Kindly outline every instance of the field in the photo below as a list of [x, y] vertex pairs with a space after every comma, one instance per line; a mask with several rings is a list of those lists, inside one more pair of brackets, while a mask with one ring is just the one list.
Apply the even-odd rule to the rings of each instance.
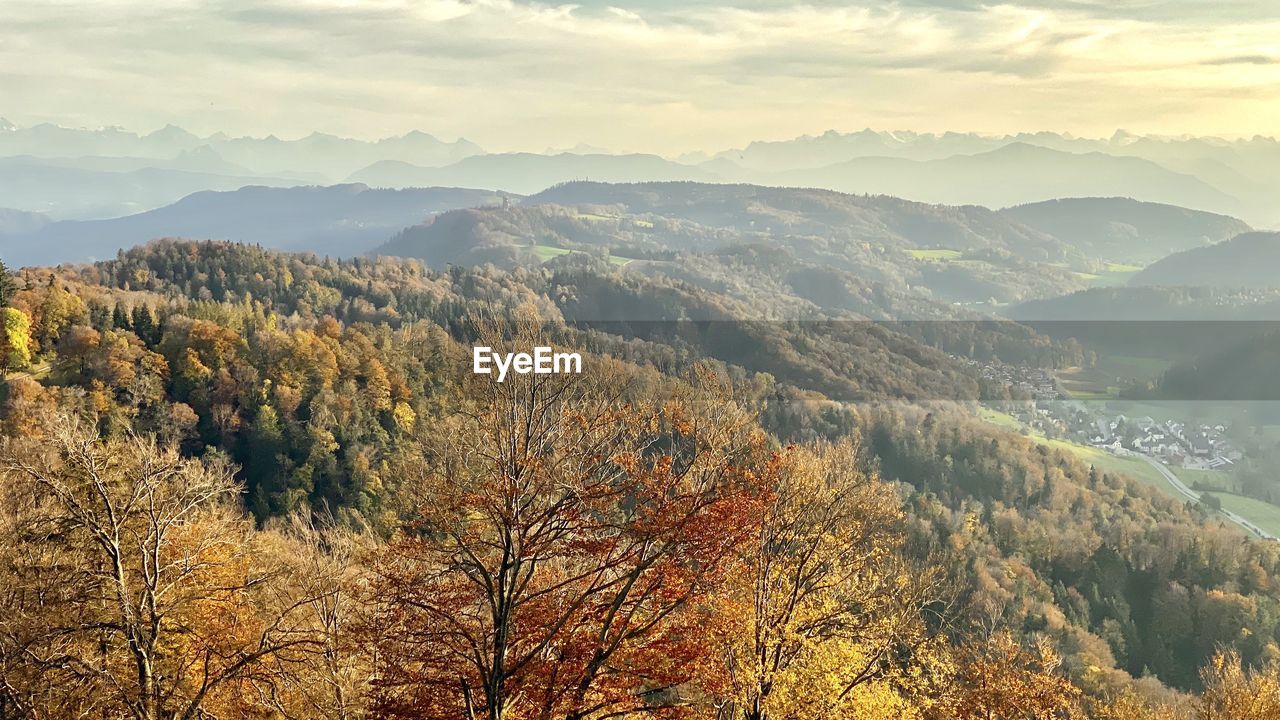
[[1056, 378], [1062, 390], [1074, 399], [1089, 400], [1110, 399], [1119, 397], [1121, 387], [1115, 383], [1115, 376], [1095, 368], [1072, 368], [1056, 373]]
[[1184, 482], [1193, 488], [1210, 488], [1216, 491], [1233, 492], [1235, 487], [1235, 480], [1233, 474], [1227, 471], [1191, 469], [1176, 467], [1171, 467], [1172, 471]]
[[[531, 247], [540, 260], [544, 262], [552, 259], [558, 257], [578, 251], [546, 245], [536, 244], [525, 247]], [[631, 262], [632, 258], [624, 258], [612, 255], [608, 258], [610, 263], [617, 266], [624, 266]]]
[[946, 261], [959, 259], [964, 254], [957, 250], [941, 248], [929, 248], [927, 249], [914, 249], [910, 251], [912, 256], [916, 259], [930, 261]]
[[1273, 535], [1280, 536], [1280, 507], [1260, 500], [1227, 493], [1213, 493], [1221, 502], [1223, 509], [1232, 511], [1256, 525], [1263, 530]]
[[1108, 262], [1102, 271], [1093, 274], [1077, 273], [1092, 285], [1097, 286], [1113, 286], [1126, 284], [1133, 275], [1143, 269], [1139, 266]]
[[1119, 355], [1099, 357], [1095, 366], [1088, 368], [1072, 368], [1058, 372], [1056, 376], [1063, 389], [1074, 399], [1091, 400], [1118, 398], [1122, 389], [1136, 381], [1154, 380], [1172, 364], [1166, 359]]

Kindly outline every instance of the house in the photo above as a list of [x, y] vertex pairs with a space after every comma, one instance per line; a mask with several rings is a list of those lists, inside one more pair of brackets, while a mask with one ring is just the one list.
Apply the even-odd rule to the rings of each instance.
[[1213, 453], [1213, 443], [1210, 438], [1201, 433], [1197, 433], [1191, 437], [1189, 444], [1192, 454], [1198, 457], [1210, 457]]

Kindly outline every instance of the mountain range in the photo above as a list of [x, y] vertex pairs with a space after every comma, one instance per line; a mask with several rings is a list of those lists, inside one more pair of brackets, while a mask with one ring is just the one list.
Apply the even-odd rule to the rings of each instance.
[[1280, 211], [1272, 200], [1280, 193], [1280, 143], [1270, 137], [1228, 141], [1215, 138], [1141, 136], [1119, 132], [1108, 138], [1092, 139], [1046, 132], [999, 136], [959, 133], [930, 134], [865, 130], [753, 143], [737, 149], [667, 158], [649, 154], [612, 154], [582, 143], [567, 152], [489, 154], [466, 139], [447, 142], [420, 131], [372, 142], [316, 133], [296, 139], [233, 137], [220, 133], [201, 137], [173, 125], [144, 135], [117, 128], [73, 129], [47, 124], [23, 127], [0, 121], [0, 189], [5, 207], [48, 214], [58, 219], [98, 219], [152, 210], [198, 190], [230, 190], [247, 185], [281, 186], [359, 182], [378, 187], [457, 186], [531, 194], [555, 184], [586, 179], [625, 182], [682, 180], [823, 188], [855, 193], [896, 195], [916, 201], [954, 205], [975, 204], [996, 208], [1074, 197], [1118, 196], [1235, 216], [1257, 227], [1280, 227]]
[[[104, 220], [58, 221], [26, 211], [0, 211], [0, 253], [10, 265], [41, 265], [111, 257], [120, 249], [161, 237], [227, 239], [279, 249], [348, 257], [370, 252], [417, 257], [436, 265], [494, 262], [506, 266], [544, 260], [552, 254], [577, 250], [613, 254], [671, 274], [689, 273], [691, 267], [671, 262], [677, 253], [714, 254], [749, 246], [848, 274], [946, 302], [1014, 302], [1081, 289], [1102, 278], [1124, 279], [1139, 267], [1174, 252], [1215, 244], [1252, 229], [1236, 218], [1120, 198], [1083, 198], [1036, 203], [997, 211], [974, 205], [956, 206], [922, 203], [881, 195], [857, 195], [824, 190], [697, 182], [610, 183], [579, 181], [558, 184], [526, 197], [484, 189], [444, 188], [378, 189], [359, 183], [330, 186], [273, 187], [253, 185], [230, 191], [201, 191], [154, 210]], [[500, 164], [510, 156], [481, 156], [469, 161], [478, 168]], [[638, 155], [637, 171], [664, 160]]]
[[[169, 206], [121, 218], [91, 221], [66, 221], [42, 224], [35, 219], [26, 219], [27, 232], [5, 232], [7, 214], [0, 210], [0, 255], [11, 265], [51, 264], [113, 257], [117, 251], [161, 237], [184, 237], [202, 239], [226, 239], [278, 249], [344, 256], [358, 255], [379, 245], [401, 228], [421, 222], [435, 213], [452, 209], [502, 203], [501, 195], [488, 191], [447, 188], [428, 188], [408, 190], [371, 189], [363, 185], [351, 184], [328, 187], [278, 188], [251, 186], [228, 192], [203, 191], [191, 195]], [[17, 227], [21, 217], [10, 221]]]
[[446, 142], [419, 131], [375, 141], [367, 141], [316, 133], [297, 139], [233, 137], [220, 133], [202, 137], [172, 125], [142, 135], [114, 127], [96, 129], [68, 128], [46, 123], [22, 129], [0, 118], [0, 156], [27, 156], [52, 159], [81, 159], [92, 164], [92, 158], [127, 158], [165, 161], [196, 152], [211, 161], [230, 163], [243, 169], [245, 175], [312, 175], [318, 180], [334, 180], [345, 177], [366, 166], [385, 159], [397, 159], [425, 164], [445, 164], [484, 152], [480, 147], [464, 139]]

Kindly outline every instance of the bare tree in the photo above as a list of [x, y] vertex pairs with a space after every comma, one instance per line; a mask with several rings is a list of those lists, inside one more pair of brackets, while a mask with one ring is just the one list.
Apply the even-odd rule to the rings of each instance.
[[173, 449], [158, 447], [152, 439], [135, 436], [103, 440], [85, 420], [62, 414], [47, 423], [41, 440], [7, 440], [0, 452], [6, 495], [0, 572], [16, 580], [0, 599], [6, 621], [0, 630], [0, 687], [20, 717], [65, 716], [58, 705], [147, 720], [190, 719], [214, 714], [245, 715], [283, 675], [281, 668], [300, 662], [304, 653], [323, 652], [324, 642], [315, 632], [311, 610], [323, 589], [298, 593], [290, 564], [261, 551], [260, 538], [239, 507], [237, 485], [226, 462], [182, 459]]

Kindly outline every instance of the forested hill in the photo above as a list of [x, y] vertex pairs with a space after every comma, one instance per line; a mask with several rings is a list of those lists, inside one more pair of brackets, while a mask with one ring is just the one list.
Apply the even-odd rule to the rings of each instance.
[[1161, 376], [1152, 393], [1155, 397], [1183, 400], [1261, 402], [1280, 400], [1280, 377], [1276, 372], [1280, 364], [1280, 323], [1270, 322], [1251, 326], [1251, 332], [1240, 333], [1229, 342], [1220, 342], [1211, 347], [1201, 348], [1197, 356], [1175, 365]]
[[1060, 297], [1029, 301], [1004, 310], [1005, 316], [1021, 321], [1169, 321], [1280, 320], [1280, 288], [1241, 289], [1187, 286], [1155, 287], [1137, 287], [1094, 288]]
[[[212, 478], [229, 460], [259, 526], [252, 543], [293, 543], [290, 550], [205, 559], [223, 574], [270, 558], [323, 564], [324, 573], [264, 572], [269, 593], [236, 595], [239, 612], [266, 618], [303, 586], [279, 585], [289, 577], [378, 588], [377, 597], [354, 595], [394, 633], [335, 619], [330, 631], [368, 640], [275, 664], [246, 660], [246, 684], [286, 676], [299, 696], [221, 691], [207, 701], [234, 715], [268, 698], [290, 709], [340, 687], [342, 702], [408, 718], [427, 677], [446, 707], [463, 706], [457, 675], [470, 666], [438, 661], [444, 640], [398, 643], [456, 595], [414, 592], [455, 576], [432, 576], [449, 537], [471, 549], [471, 535], [421, 532], [425, 522], [477, 523], [473, 504], [512, 490], [472, 463], [499, 453], [527, 399], [540, 423], [566, 414], [513, 468], [567, 508], [565, 519], [611, 517], [643, 547], [662, 548], [653, 574], [639, 562], [636, 578], [700, 598], [651, 616], [662, 633], [620, 641], [617, 666], [636, 673], [601, 686], [602, 702], [623, 703], [660, 671], [693, 709], [708, 696], [743, 703], [722, 681], [723, 659], [751, 623], [751, 591], [734, 569], [781, 561], [779, 578], [790, 577], [790, 559], [773, 555], [801, 532], [834, 560], [821, 568], [859, 568], [805, 602], [807, 608], [875, 631], [855, 636], [822, 630], [805, 642], [772, 687], [791, 688], [768, 703], [821, 702], [819, 717], [877, 709], [874, 719], [1016, 717], [1006, 704], [1032, 683], [1040, 718], [1072, 709], [1102, 719], [1117, 697], [1133, 706], [1186, 703], [1177, 693], [1253, 687], [1201, 669], [1221, 650], [1220, 667], [1256, 666], [1280, 652], [1280, 547], [1257, 542], [1131, 479], [1098, 472], [1069, 455], [973, 420], [971, 406], [936, 402], [977, 393], [980, 382], [946, 354], [884, 327], [738, 323], [741, 302], [683, 283], [640, 276], [592, 259], [565, 257], [538, 268], [428, 270], [416, 262], [386, 259], [324, 260], [225, 243], [164, 241], [96, 265], [20, 272], [4, 297], [7, 378], [0, 407], [7, 491], [19, 492], [34, 472], [62, 473], [85, 450], [123, 459], [102, 466], [114, 474], [155, 458], [131, 434], [154, 438], [183, 461], [182, 478]], [[508, 392], [468, 373], [473, 342], [509, 343], [512, 334], [581, 350], [589, 374], [553, 387], [512, 380]], [[366, 532], [374, 562], [335, 558], [333, 540], [307, 546], [282, 519], [302, 514]], [[29, 643], [58, 642], [64, 653], [113, 654], [125, 646], [76, 629], [54, 639], [40, 613], [17, 627]], [[4, 700], [67, 668], [56, 665], [29, 676], [30, 656], [9, 654], [6, 634], [0, 638]], [[645, 504], [620, 503], [610, 483], [566, 496], [559, 469], [589, 463], [585, 478], [624, 478]], [[559, 682], [559, 671], [597, 682], [572, 642], [556, 665], [511, 678], [513, 688]], [[5, 575], [40, 558], [25, 535], [0, 549], [0, 576], [11, 588], [56, 574]], [[573, 536], [563, 550], [583, 564], [624, 536]], [[75, 423], [48, 426], [52, 412], [82, 412], [102, 439], [81, 442]], [[622, 310], [720, 322], [630, 324], [610, 314]], [[245, 532], [221, 506], [190, 531]], [[218, 653], [262, 642], [251, 626], [218, 637]], [[323, 632], [288, 615], [290, 632], [326, 648]], [[760, 642], [788, 642], [793, 621], [769, 622]], [[725, 534], [760, 522], [769, 541], [752, 550], [752, 537]], [[110, 701], [102, 694], [46, 696], [70, 704]], [[535, 569], [538, 592], [569, 592]], [[186, 580], [231, 589], [225, 574]], [[857, 689], [850, 695], [820, 690], [828, 680]], [[650, 655], [640, 638], [661, 639], [662, 656]], [[577, 622], [594, 629], [602, 614], [584, 612]], [[624, 591], [630, 613], [649, 607]], [[532, 613], [518, 632], [545, 627]]]
[[[721, 270], [715, 278], [709, 265], [745, 259], [744, 249], [754, 250], [789, 267], [850, 273], [862, 288], [879, 285], [894, 293], [943, 304], [1005, 302], [1065, 293], [1086, 286], [1082, 276], [1067, 266], [1090, 269], [1091, 263], [1069, 246], [984, 208], [933, 206], [886, 197], [859, 197], [826, 191], [686, 183], [619, 184], [573, 183], [553, 188], [514, 207], [465, 210], [444, 214], [402, 232], [375, 253], [425, 259], [433, 267], [491, 262], [503, 267], [540, 262], [555, 255], [576, 251], [609, 258], [633, 271], [703, 275], [705, 282], [766, 288], [778, 282], [776, 265], [758, 277]], [[767, 288], [761, 296], [778, 294]]]
[[1173, 255], [1153, 264], [1132, 278], [1130, 285], [1196, 286], [1225, 288], [1280, 288], [1280, 275], [1275, 271], [1280, 265], [1280, 233], [1255, 232], [1242, 234], [1230, 240], [1207, 247], [1193, 249]]
[[791, 237], [819, 236], [907, 248], [945, 247], [963, 251], [997, 248], [1031, 260], [1061, 261], [1072, 256], [1072, 249], [1052, 236], [1030, 228], [983, 207], [932, 205], [888, 196], [854, 195], [824, 190], [743, 185], [712, 185], [692, 183], [615, 184], [576, 182], [556, 186], [528, 198], [526, 204], [548, 203], [569, 206], [598, 205], [636, 215], [655, 215], [682, 219], [701, 225]]
[[1174, 253], [1223, 241], [1252, 230], [1247, 224], [1235, 218], [1171, 205], [1136, 201], [1128, 198], [1068, 198], [1016, 206], [1000, 211], [1003, 215], [1066, 242], [1090, 256], [1119, 263], [1146, 265]]

